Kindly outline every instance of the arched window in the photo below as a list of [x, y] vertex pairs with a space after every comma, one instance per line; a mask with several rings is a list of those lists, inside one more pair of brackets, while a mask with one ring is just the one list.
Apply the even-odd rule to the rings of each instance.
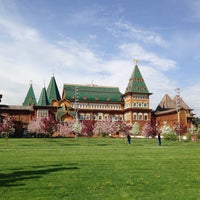
[[138, 116], [138, 120], [143, 120], [143, 116], [142, 113], [139, 113]]
[[133, 113], [133, 120], [137, 120], [138, 118], [137, 117], [137, 113]]
[[144, 115], [144, 120], [147, 121], [148, 121], [148, 114], [146, 112]]

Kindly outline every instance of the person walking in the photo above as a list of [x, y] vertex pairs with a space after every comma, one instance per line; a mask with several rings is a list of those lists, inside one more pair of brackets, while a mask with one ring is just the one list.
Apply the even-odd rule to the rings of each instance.
[[131, 144], [131, 137], [129, 133], [127, 136], [128, 144]]
[[158, 145], [161, 146], [161, 136], [159, 132], [158, 135]]

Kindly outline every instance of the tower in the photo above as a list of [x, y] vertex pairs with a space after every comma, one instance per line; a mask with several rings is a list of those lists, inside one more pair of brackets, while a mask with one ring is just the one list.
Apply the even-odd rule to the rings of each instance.
[[30, 83], [30, 86], [27, 94], [23, 103], [23, 106], [30, 106], [37, 105], [36, 99], [33, 88], [32, 83]]
[[54, 75], [53, 75], [49, 83], [47, 90], [47, 94], [48, 100], [50, 105], [54, 105], [56, 101], [57, 102], [61, 100], [61, 99], [59, 91], [57, 85]]
[[124, 98], [124, 118], [126, 122], [133, 124], [134, 122], [138, 122], [141, 126], [142, 125], [147, 121], [151, 120], [151, 110], [149, 107], [149, 96], [153, 93], [149, 93], [147, 87], [137, 64], [139, 62], [136, 60], [134, 60], [135, 64], [134, 69], [129, 80], [126, 90], [123, 96]]
[[42, 89], [38, 103], [38, 106], [48, 106], [49, 104], [48, 97], [47, 96], [47, 92], [45, 87], [42, 88], [44, 89]]

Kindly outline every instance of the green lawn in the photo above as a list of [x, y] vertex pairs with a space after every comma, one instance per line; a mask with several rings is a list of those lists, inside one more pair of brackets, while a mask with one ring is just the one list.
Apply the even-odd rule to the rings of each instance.
[[61, 200], [65, 199], [70, 200], [121, 200], [148, 199], [159, 200], [157, 199], [195, 200], [200, 199], [200, 143], [196, 142], [168, 142], [162, 141], [163, 145], [158, 147], [156, 139], [132, 139], [131, 145], [125, 144], [122, 139], [100, 138], [85, 138], [69, 139], [8, 139], [8, 145], [4, 139], [0, 139], [0, 200], [29, 200], [33, 199], [38, 200]]

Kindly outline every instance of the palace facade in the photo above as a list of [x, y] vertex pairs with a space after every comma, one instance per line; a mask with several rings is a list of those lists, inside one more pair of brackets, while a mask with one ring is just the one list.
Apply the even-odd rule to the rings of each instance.
[[[175, 107], [175, 100], [171, 100], [169, 96], [165, 96], [160, 103], [154, 112], [150, 107], [150, 95], [153, 95], [149, 91], [147, 87], [137, 64], [136, 61], [134, 68], [128, 82], [125, 92], [121, 93], [118, 87], [102, 86], [92, 84], [88, 85], [72, 84], [64, 84], [62, 94], [60, 95], [54, 75], [50, 80], [49, 84], [47, 88], [43, 87], [38, 101], [36, 99], [32, 83], [31, 83], [28, 91], [22, 106], [16, 106], [0, 105], [0, 113], [1, 117], [5, 117], [7, 114], [13, 116], [21, 125], [20, 131], [25, 128], [30, 121], [38, 117], [46, 117], [50, 114], [54, 115], [58, 121], [66, 122], [77, 118], [80, 120], [95, 120], [93, 121], [105, 120], [109, 118], [116, 121], [124, 121], [128, 124], [133, 124], [134, 122], [138, 122], [141, 128], [145, 122], [154, 120], [162, 123], [166, 120], [171, 126], [178, 118]], [[187, 127], [191, 127], [193, 116], [192, 110], [182, 100], [181, 109], [181, 120], [183, 120]]]

